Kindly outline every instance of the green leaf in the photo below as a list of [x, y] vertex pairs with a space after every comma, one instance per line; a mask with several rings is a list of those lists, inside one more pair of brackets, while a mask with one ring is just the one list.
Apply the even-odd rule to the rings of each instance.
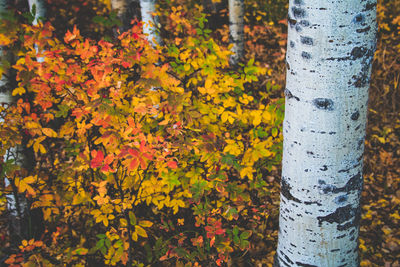
[[240, 234], [240, 238], [241, 240], [245, 240], [249, 238], [248, 237], [251, 235], [251, 231], [245, 231]]
[[129, 217], [131, 225], [136, 225], [137, 221], [135, 214], [131, 211], [129, 211]]

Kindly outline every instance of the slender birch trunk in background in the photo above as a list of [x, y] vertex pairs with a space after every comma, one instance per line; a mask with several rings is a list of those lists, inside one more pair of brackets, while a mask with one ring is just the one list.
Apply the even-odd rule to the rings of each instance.
[[153, 16], [153, 13], [157, 12], [156, 11], [156, 0], [140, 0], [141, 12], [142, 20], [146, 25], [143, 26], [143, 32], [147, 34], [148, 34], [148, 38], [149, 42], [151, 42], [154, 47], [158, 44], [162, 44], [162, 40], [160, 36], [157, 31], [158, 21], [158, 20], [157, 16]]
[[112, 10], [116, 11], [117, 15], [123, 25], [119, 28], [122, 32], [128, 30], [131, 26], [131, 21], [135, 19], [140, 20], [140, 7], [139, 0], [111, 0], [111, 6]]
[[[38, 19], [40, 18], [44, 18], [45, 16], [46, 11], [44, 2], [42, 1], [44, 0], [28, 0], [29, 8], [30, 12], [34, 12], [32, 11], [35, 10], [35, 17], [33, 22], [32, 23], [33, 25], [37, 25], [38, 23]], [[45, 58], [41, 57], [37, 57], [37, 61], [39, 62], [43, 62]], [[38, 49], [35, 44], [36, 51], [38, 52]], [[35, 9], [32, 8], [35, 7]]]
[[[16, 187], [12, 185], [13, 192], [6, 195], [7, 203], [7, 209], [9, 213], [9, 222], [10, 220], [9, 229], [10, 233], [15, 234], [15, 236], [21, 236], [21, 224], [22, 212], [21, 201]], [[5, 105], [6, 107], [12, 104], [13, 100], [12, 93], [12, 89], [10, 84], [9, 77], [10, 73], [6, 70], [3, 69], [3, 74], [0, 80], [0, 105]], [[8, 150], [2, 160], [5, 162], [9, 160], [14, 160], [20, 164], [23, 162], [20, 158], [21, 154], [18, 147], [13, 147]], [[8, 7], [7, 0], [0, 0], [0, 13], [6, 12]], [[4, 181], [4, 186], [7, 187], [11, 182], [5, 177], [0, 177], [2, 184]], [[3, 47], [0, 47], [0, 57], [4, 56], [5, 52]], [[5, 56], [8, 58], [5, 60], [9, 60], [9, 56]]]
[[29, 8], [29, 9], [32, 13], [33, 9], [33, 6], [35, 6], [35, 18], [33, 22], [33, 25], [35, 25], [38, 23], [38, 19], [41, 17], [45, 18], [45, 11], [46, 13], [45, 5], [43, 0], [28, 0]]
[[125, 15], [127, 11], [127, 0], [111, 0], [111, 9], [115, 11], [116, 11], [118, 17], [124, 25]]
[[230, 40], [233, 45], [232, 52], [234, 53], [231, 57], [231, 62], [234, 66], [243, 58], [244, 54], [244, 0], [229, 0], [229, 22], [230, 36]]
[[[9, 104], [11, 101], [11, 92], [6, 88], [7, 82], [6, 76], [3, 75], [0, 80], [0, 104], [5, 103], [5, 104]], [[7, 1], [5, 0], [0, 0], [0, 13], [2, 13], [6, 11], [7, 9]], [[4, 52], [3, 51], [3, 47], [0, 47], [0, 56], [2, 57]]]
[[358, 241], [360, 214], [360, 199], [363, 182], [362, 167], [367, 112], [368, 92], [372, 62], [376, 44], [376, 0], [290, 0], [288, 18], [289, 22], [287, 58], [287, 74], [285, 119], [283, 127], [284, 145], [282, 171], [279, 238], [275, 266], [318, 266], [323, 267], [350, 266], [359, 266]]

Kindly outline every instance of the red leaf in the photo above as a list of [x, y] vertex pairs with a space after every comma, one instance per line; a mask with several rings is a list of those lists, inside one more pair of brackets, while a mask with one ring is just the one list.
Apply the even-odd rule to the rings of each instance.
[[139, 167], [139, 162], [137, 158], [133, 159], [130, 163], [129, 168], [131, 170], [137, 169], [138, 165]]
[[128, 153], [133, 156], [136, 157], [140, 156], [139, 155], [139, 152], [136, 150], [130, 148], [129, 150], [128, 148]]
[[167, 164], [167, 166], [171, 168], [171, 169], [175, 169], [179, 166], [177, 166], [177, 162], [173, 161], [169, 161]]
[[94, 168], [100, 167], [102, 164], [103, 158], [104, 160], [104, 155], [102, 151], [101, 150], [97, 151], [93, 150], [91, 153], [91, 154], [93, 158], [91, 162], [91, 167]]
[[216, 235], [221, 235], [225, 233], [225, 229], [217, 229], [215, 232]]
[[101, 171], [106, 172], [110, 171], [112, 169], [108, 166], [110, 165], [104, 165], [101, 169]]

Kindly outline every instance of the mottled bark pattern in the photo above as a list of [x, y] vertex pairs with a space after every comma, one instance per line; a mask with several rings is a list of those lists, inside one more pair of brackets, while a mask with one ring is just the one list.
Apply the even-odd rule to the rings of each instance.
[[368, 93], [371, 65], [376, 45], [376, 0], [290, 0], [288, 16], [287, 82], [285, 91], [286, 103], [284, 126], [284, 147], [281, 192], [280, 221], [279, 238], [275, 266], [318, 266], [322, 267], [339, 266], [358, 266], [358, 240], [360, 213], [360, 199], [363, 181], [362, 174], [362, 161], [364, 146]]
[[159, 23], [158, 20], [157, 16], [153, 16], [153, 13], [157, 12], [156, 11], [156, 0], [141, 0], [140, 3], [141, 9], [142, 21], [146, 23], [146, 25], [144, 25], [143, 32], [147, 34], [148, 34], [148, 39], [155, 47], [157, 44], [161, 44], [162, 40], [157, 32], [157, 27]]
[[229, 22], [230, 36], [230, 40], [233, 45], [232, 50], [233, 54], [230, 59], [232, 64], [237, 64], [239, 60], [243, 59], [244, 53], [244, 0], [229, 0]]

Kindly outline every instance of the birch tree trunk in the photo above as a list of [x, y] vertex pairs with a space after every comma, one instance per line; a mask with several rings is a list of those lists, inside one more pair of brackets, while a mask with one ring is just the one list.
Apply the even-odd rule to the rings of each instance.
[[244, 54], [244, 0], [229, 0], [229, 22], [230, 36], [230, 40], [233, 45], [232, 50], [233, 54], [230, 59], [232, 64], [235, 65], [243, 58]]
[[[11, 101], [11, 93], [7, 90], [6, 86], [7, 82], [6, 77], [3, 75], [0, 80], [0, 104], [5, 103], [5, 104], [9, 104]], [[5, 0], [0, 0], [0, 13], [2, 13], [6, 11], [7, 9], [7, 1]], [[2, 57], [4, 53], [3, 51], [3, 47], [0, 47], [0, 57]]]
[[[33, 22], [32, 23], [33, 25], [37, 25], [38, 23], [38, 19], [40, 18], [44, 18], [45, 16], [46, 8], [45, 10], [45, 5], [43, 1], [44, 0], [28, 0], [29, 8], [29, 9], [32, 13], [34, 9], [35, 11], [35, 17]], [[37, 61], [39, 62], [43, 62], [45, 58], [41, 57], [37, 57]], [[35, 48], [38, 53], [38, 49], [36, 45], [35, 44]], [[35, 10], [34, 8], [35, 6]]]
[[282, 171], [279, 238], [275, 266], [359, 266], [358, 243], [360, 212], [360, 199], [363, 181], [362, 167], [371, 65], [376, 45], [376, 0], [290, 0], [288, 18], [289, 22], [287, 58], [287, 74], [285, 119], [283, 127], [284, 143]]
[[32, 13], [33, 10], [33, 6], [35, 6], [35, 18], [33, 22], [33, 25], [35, 25], [38, 23], [38, 19], [41, 17], [45, 18], [45, 13], [46, 11], [45, 6], [43, 0], [28, 0], [29, 8], [29, 9]]
[[156, 0], [140, 0], [141, 12], [142, 20], [146, 25], [143, 26], [143, 32], [148, 35], [148, 39], [150, 43], [154, 46], [158, 44], [162, 44], [162, 41], [160, 36], [157, 31], [157, 25], [159, 24], [157, 16], [153, 16], [153, 13], [157, 12], [156, 11]]
[[122, 23], [122, 27], [120, 27], [120, 31], [125, 31], [129, 29], [131, 26], [131, 21], [135, 19], [141, 20], [140, 19], [140, 9], [139, 0], [111, 0], [111, 8], [117, 12], [117, 15]]

